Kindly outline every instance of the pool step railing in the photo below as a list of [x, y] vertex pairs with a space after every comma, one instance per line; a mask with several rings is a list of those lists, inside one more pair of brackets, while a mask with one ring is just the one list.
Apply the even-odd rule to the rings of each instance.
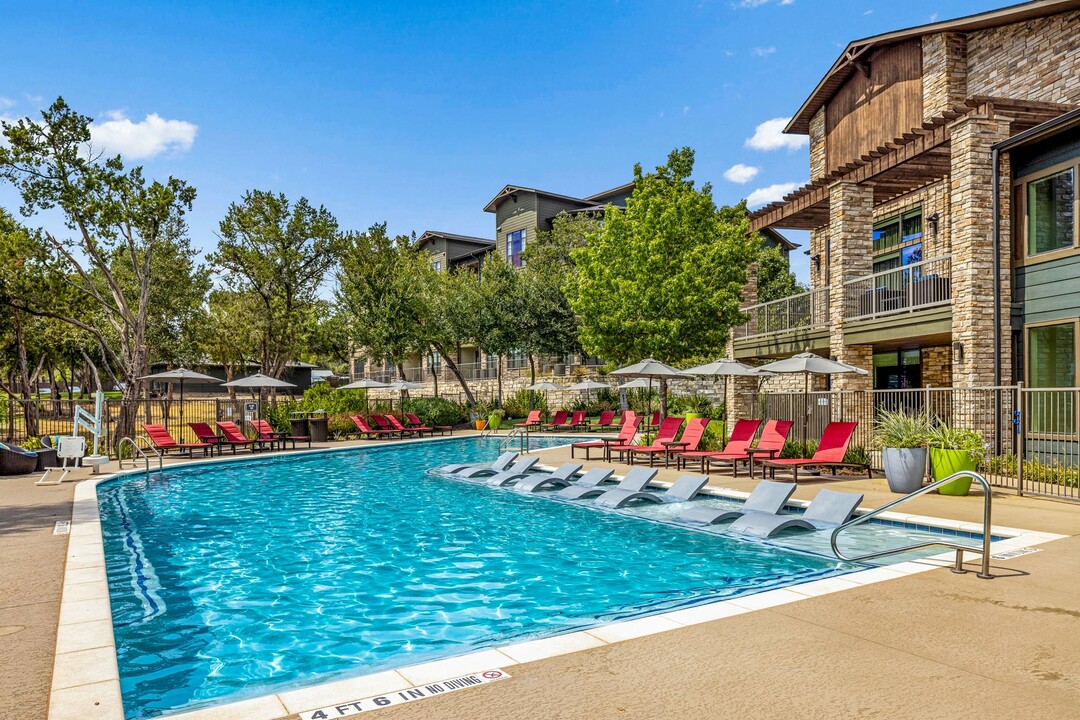
[[514, 428], [500, 441], [499, 453], [506, 451], [513, 443], [516, 438], [518, 441], [518, 449], [520, 453], [526, 452], [528, 445], [528, 428]]
[[[931, 547], [946, 547], [956, 551], [952, 572], [960, 574], [968, 572], [963, 568], [963, 555], [965, 551], [979, 554], [981, 558], [980, 569], [976, 576], [983, 579], [991, 579], [995, 576], [990, 574], [991, 514], [992, 493], [989, 483], [981, 474], [970, 471], [960, 471], [954, 474], [925, 486], [890, 503], [858, 516], [836, 527], [831, 533], [830, 542], [832, 551], [838, 558], [851, 562], [859, 562]], [[971, 478], [982, 486], [984, 494], [982, 541], [981, 547], [963, 545], [958, 543], [943, 541], [932, 541], [910, 545], [854, 556], [848, 556], [842, 553], [838, 546], [838, 537], [843, 531], [861, 524], [910, 500], [935, 490], [949, 483], [964, 478]]]
[[150, 443], [149, 439], [143, 436], [136, 436], [135, 438], [129, 437], [122, 437], [117, 446], [118, 467], [124, 470], [126, 460], [124, 459], [122, 450], [125, 445], [129, 445], [133, 450], [132, 464], [133, 468], [137, 462], [136, 455], [144, 461], [145, 471], [149, 475], [150, 459], [148, 452], [156, 456], [160, 474], [163, 469], [163, 461], [162, 454]]

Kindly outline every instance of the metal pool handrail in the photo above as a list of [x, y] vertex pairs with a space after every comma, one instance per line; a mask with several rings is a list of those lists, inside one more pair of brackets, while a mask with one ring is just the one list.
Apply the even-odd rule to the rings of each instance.
[[[971, 471], [960, 471], [943, 479], [934, 482], [890, 503], [857, 517], [836, 527], [832, 532], [830, 538], [830, 545], [833, 552], [838, 558], [851, 562], [857, 562], [930, 547], [940, 546], [957, 550], [952, 572], [957, 573], [967, 572], [963, 567], [963, 552], [967, 551], [981, 554], [981, 565], [977, 577], [984, 579], [992, 579], [990, 572], [991, 516], [991, 504], [992, 498], [990, 485], [981, 474]], [[936, 489], [950, 482], [963, 477], [969, 477], [978, 482], [984, 489], [983, 534], [982, 548], [943, 541], [933, 541], [884, 550], [853, 557], [846, 556], [839, 550], [837, 540], [840, 533], [847, 529], [866, 522], [872, 518], [914, 498]]]

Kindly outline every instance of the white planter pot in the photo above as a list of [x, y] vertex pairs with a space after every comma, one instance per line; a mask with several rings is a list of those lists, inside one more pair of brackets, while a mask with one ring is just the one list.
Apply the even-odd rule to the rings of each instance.
[[889, 487], [892, 492], [902, 494], [908, 494], [922, 487], [923, 481], [926, 475], [926, 467], [927, 449], [921, 448], [886, 448], [882, 450], [883, 466]]

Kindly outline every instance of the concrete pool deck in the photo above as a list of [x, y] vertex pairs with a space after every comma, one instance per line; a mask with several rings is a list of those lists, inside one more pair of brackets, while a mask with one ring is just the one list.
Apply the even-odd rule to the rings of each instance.
[[[790, 717], [793, 713], [811, 717], [1074, 717], [1080, 700], [1080, 555], [1080, 506], [996, 493], [994, 523], [1072, 536], [1041, 546], [1038, 553], [995, 563], [996, 580], [985, 581], [937, 570], [904, 577], [537, 661], [513, 665], [510, 680], [382, 711], [383, 717]], [[54, 521], [70, 518], [72, 487], [34, 488], [31, 479], [1, 479], [4, 502], [0, 510], [0, 583], [0, 633], [6, 633], [0, 676], [0, 717], [44, 714], [52, 669], [67, 538], [52, 535]], [[925, 496], [910, 503], [911, 512], [969, 522], [980, 520], [981, 499]], [[865, 507], [875, 507], [895, 498], [880, 479], [831, 482], [829, 486], [866, 493]], [[748, 491], [757, 481], [714, 476], [711, 485]], [[545, 464], [558, 464], [568, 452], [560, 449], [538, 452]], [[798, 488], [796, 498], [811, 499], [820, 484]], [[661, 480], [673, 480], [679, 473], [661, 470]], [[226, 717], [225, 707], [204, 717]]]

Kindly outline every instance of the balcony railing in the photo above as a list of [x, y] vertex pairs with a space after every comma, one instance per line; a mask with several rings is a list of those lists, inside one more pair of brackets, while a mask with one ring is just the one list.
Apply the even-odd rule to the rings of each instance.
[[734, 328], [736, 339], [744, 339], [802, 329], [808, 329], [826, 326], [829, 321], [829, 297], [828, 288], [818, 288], [807, 292], [774, 301], [742, 308], [749, 316], [748, 322]]
[[952, 295], [951, 282], [951, 256], [930, 259], [898, 268], [851, 280], [844, 284], [844, 303], [843, 314], [845, 320], [872, 318], [908, 312], [950, 303]]

